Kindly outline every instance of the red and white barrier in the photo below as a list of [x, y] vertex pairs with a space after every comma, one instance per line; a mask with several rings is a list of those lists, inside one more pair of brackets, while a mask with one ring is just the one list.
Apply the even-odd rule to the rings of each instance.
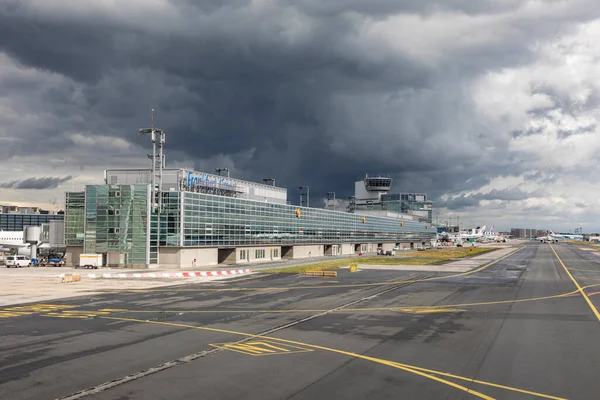
[[[236, 270], [206, 271], [178, 272], [136, 273], [97, 273], [81, 274], [82, 277], [87, 278], [180, 278], [201, 277], [224, 276], [238, 275], [252, 272], [252, 269], [240, 269]], [[58, 276], [61, 277], [65, 276], [65, 273]]]

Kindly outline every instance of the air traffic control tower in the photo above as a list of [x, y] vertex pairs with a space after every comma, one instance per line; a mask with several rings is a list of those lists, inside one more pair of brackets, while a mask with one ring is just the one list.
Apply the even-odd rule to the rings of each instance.
[[382, 204], [381, 196], [388, 193], [390, 191], [392, 184], [392, 178], [379, 175], [380, 176], [369, 177], [367, 174], [364, 179], [359, 181], [355, 182], [355, 203], [360, 210], [361, 206]]

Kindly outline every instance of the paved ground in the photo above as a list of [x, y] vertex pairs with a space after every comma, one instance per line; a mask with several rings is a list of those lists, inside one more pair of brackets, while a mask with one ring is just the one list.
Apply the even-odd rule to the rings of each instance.
[[[228, 279], [224, 276], [183, 278], [152, 278], [130, 279], [96, 279], [86, 278], [87, 274], [97, 274], [133, 272], [129, 270], [104, 268], [97, 270], [76, 269], [72, 268], [32, 267], [30, 268], [0, 268], [0, 307], [34, 301], [48, 301], [54, 299], [91, 295], [95, 295], [102, 290], [111, 289], [120, 290], [134, 288], [141, 289], [165, 286], [187, 284], [191, 282], [208, 282], [217, 280]], [[72, 283], [62, 283], [59, 274], [79, 274], [84, 277], [81, 281]], [[156, 271], [147, 269], [138, 271], [146, 274], [150, 272], [156, 273]], [[169, 271], [172, 273], [180, 271]]]
[[[97, 270], [76, 269], [71, 267], [47, 267], [13, 268], [0, 267], [0, 306], [14, 305], [26, 302], [38, 301], [49, 301], [55, 299], [88, 295], [94, 295], [105, 289], [117, 289], [122, 290], [132, 288], [138, 289], [212, 281], [231, 278], [227, 276], [178, 278], [174, 277], [164, 278], [143, 278], [91, 279], [88, 275], [103, 276], [123, 273], [128, 274], [140, 273], [145, 275], [166, 273], [173, 274], [191, 270], [179, 269], [121, 269], [101, 268]], [[459, 272], [466, 271], [502, 253], [507, 246], [502, 244], [494, 244], [502, 249], [492, 253], [467, 258], [441, 265], [431, 266], [385, 266], [378, 268], [374, 266], [366, 266], [362, 269], [388, 269]], [[230, 265], [226, 268], [220, 267], [201, 267], [194, 270], [197, 271], [222, 273], [229, 270], [243, 270], [249, 267], [253, 271], [259, 271], [266, 268], [278, 268], [343, 258], [347, 260], [348, 256], [338, 257], [322, 257], [243, 265]], [[64, 274], [81, 274], [82, 282], [63, 284], [58, 276]]]
[[186, 285], [125, 291], [108, 291], [91, 297], [6, 308], [0, 312], [0, 398], [10, 399], [263, 399], [345, 399], [383, 398], [434, 399], [493, 398], [506, 399], [549, 398], [597, 399], [600, 388], [597, 363], [600, 358], [600, 316], [596, 316], [600, 289], [600, 257], [569, 245], [531, 243], [504, 259], [467, 272], [453, 273], [371, 270], [355, 273], [340, 271], [337, 278], [308, 278], [296, 276], [251, 276], [199, 286]]

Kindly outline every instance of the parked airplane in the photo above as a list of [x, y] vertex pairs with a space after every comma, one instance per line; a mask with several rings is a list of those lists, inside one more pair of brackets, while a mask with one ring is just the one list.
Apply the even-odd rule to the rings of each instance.
[[583, 241], [583, 235], [577, 234], [559, 234], [555, 233], [551, 230], [548, 235], [549, 238], [556, 240], [578, 240]]
[[[6, 252], [15, 253], [20, 255], [30, 256], [30, 244], [24, 242], [23, 237], [24, 234], [23, 231], [0, 231], [0, 252]], [[38, 249], [50, 248], [50, 245], [47, 243], [38, 242]]]
[[548, 235], [547, 236], [537, 237], [536, 240], [544, 242], [557, 242], [560, 240], [568, 240], [583, 241], [583, 235], [577, 234], [562, 234], [554, 233], [553, 231], [549, 231]]
[[480, 228], [478, 227], [469, 231], [465, 231], [461, 232], [458, 234], [458, 238], [463, 239], [475, 239], [475, 240], [483, 238], [486, 226], [484, 224], [484, 226]]
[[505, 242], [506, 242], [506, 237], [504, 236], [500, 233], [494, 233], [494, 225], [492, 225], [489, 232], [484, 232], [484, 234], [483, 239], [488, 241]]

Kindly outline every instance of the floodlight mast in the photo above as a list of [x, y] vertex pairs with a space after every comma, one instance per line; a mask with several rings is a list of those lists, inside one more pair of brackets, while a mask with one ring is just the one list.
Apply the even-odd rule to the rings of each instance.
[[[152, 154], [147, 156], [152, 159], [152, 178], [151, 176], [152, 194], [151, 203], [152, 211], [159, 213], [162, 211], [162, 196], [160, 195], [162, 187], [164, 162], [163, 148], [165, 143], [165, 133], [160, 129], [154, 127], [154, 110], [152, 108], [150, 118], [150, 128], [145, 128], [139, 129], [139, 135], [150, 135], [153, 149]], [[158, 148], [158, 155], [157, 152], [157, 146]]]

